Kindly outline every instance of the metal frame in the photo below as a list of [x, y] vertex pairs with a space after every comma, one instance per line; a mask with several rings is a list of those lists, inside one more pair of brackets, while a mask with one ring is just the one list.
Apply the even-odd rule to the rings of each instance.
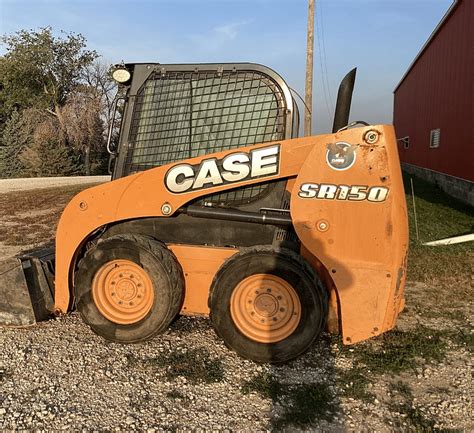
[[283, 139], [288, 139], [298, 135], [298, 131], [293, 132], [294, 115], [299, 116], [297, 107], [294, 101], [289, 88], [281, 76], [271, 69], [262, 65], [249, 63], [212, 63], [208, 64], [142, 64], [126, 65], [128, 69], [132, 72], [132, 80], [126, 92], [126, 101], [120, 133], [118, 148], [118, 156], [113, 176], [113, 180], [125, 176], [125, 171], [127, 156], [129, 148], [129, 139], [132, 125], [133, 115], [137, 98], [142, 87], [152, 74], [158, 72], [162, 74], [173, 72], [214, 72], [219, 75], [225, 72], [257, 72], [262, 74], [269, 78], [280, 90], [283, 97], [286, 108], [285, 125], [285, 131]]

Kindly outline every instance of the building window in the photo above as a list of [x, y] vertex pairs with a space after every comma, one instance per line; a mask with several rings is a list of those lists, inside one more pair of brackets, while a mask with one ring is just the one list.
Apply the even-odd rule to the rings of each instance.
[[440, 128], [431, 130], [430, 135], [430, 148], [438, 148], [440, 145]]

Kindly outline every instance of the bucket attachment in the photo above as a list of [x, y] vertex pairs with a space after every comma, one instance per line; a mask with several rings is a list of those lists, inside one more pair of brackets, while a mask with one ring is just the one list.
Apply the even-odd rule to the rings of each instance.
[[30, 251], [19, 257], [0, 261], [0, 325], [15, 326], [27, 326], [49, 318], [54, 311], [54, 248], [46, 248], [40, 250]]

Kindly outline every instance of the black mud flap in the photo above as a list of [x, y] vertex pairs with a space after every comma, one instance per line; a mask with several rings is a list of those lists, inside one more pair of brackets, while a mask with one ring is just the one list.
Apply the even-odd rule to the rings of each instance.
[[54, 311], [54, 248], [26, 252], [22, 256], [0, 261], [0, 325], [15, 326], [26, 326], [50, 318]]

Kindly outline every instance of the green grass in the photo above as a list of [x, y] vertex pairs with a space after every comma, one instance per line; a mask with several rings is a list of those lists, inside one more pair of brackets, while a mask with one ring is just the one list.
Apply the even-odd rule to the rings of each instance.
[[197, 349], [192, 349], [184, 352], [172, 351], [168, 353], [160, 354], [159, 356], [140, 359], [130, 353], [127, 357], [128, 366], [132, 368], [151, 368], [164, 371], [165, 376], [169, 379], [173, 380], [179, 377], [183, 377], [193, 384], [202, 383], [212, 383], [221, 382], [224, 378], [224, 368], [220, 359], [212, 358], [207, 349], [201, 348]]
[[391, 331], [373, 339], [350, 348], [343, 347], [342, 351], [345, 351], [354, 358], [356, 366], [363, 365], [370, 373], [381, 374], [398, 374], [405, 371], [414, 371], [416, 368], [429, 362], [440, 362], [445, 358], [447, 350], [447, 345], [445, 332], [432, 329], [420, 325], [414, 330], [407, 331], [397, 330]]
[[414, 404], [414, 398], [410, 386], [401, 381], [390, 384], [390, 389], [392, 393], [398, 396], [398, 402], [392, 401], [387, 407], [393, 412], [397, 412], [405, 416], [402, 417], [393, 417], [395, 423], [395, 427], [406, 431], [425, 432], [439, 432], [442, 430], [435, 428], [435, 421], [426, 416], [420, 408]]
[[242, 388], [242, 394], [248, 394], [251, 392], [255, 392], [261, 395], [262, 397], [270, 399], [274, 402], [278, 401], [284, 394], [284, 388], [282, 384], [275, 379], [272, 375], [266, 374], [259, 374], [250, 380], [243, 383]]
[[338, 382], [341, 386], [340, 395], [347, 398], [351, 398], [367, 402], [370, 402], [374, 400], [375, 396], [368, 391], [368, 386], [374, 377], [367, 371], [367, 369], [361, 366], [356, 366], [348, 370], [338, 370]]
[[339, 396], [370, 402], [376, 397], [368, 389], [369, 384], [377, 380], [378, 376], [386, 374], [396, 376], [403, 372], [415, 372], [417, 367], [423, 366], [427, 363], [439, 363], [445, 359], [448, 349], [448, 341], [458, 338], [456, 332], [435, 330], [424, 326], [418, 326], [415, 330], [403, 331], [397, 329], [354, 346], [344, 346], [338, 341], [340, 353], [351, 359], [353, 363], [353, 367], [347, 370], [337, 369], [336, 373], [339, 386]]
[[337, 410], [334, 398], [335, 397], [328, 384], [324, 383], [310, 383], [294, 385], [283, 384], [279, 382], [270, 374], [259, 374], [250, 380], [243, 383], [242, 390], [243, 395], [252, 392], [256, 392], [265, 398], [271, 399], [273, 403], [279, 403], [284, 406], [284, 410], [283, 414], [274, 417], [271, 422], [272, 429], [280, 430], [291, 425], [302, 427], [312, 426], [315, 422], [323, 420], [330, 422], [333, 420]]
[[404, 173], [404, 181], [408, 210], [410, 237], [410, 243], [408, 267], [408, 278], [412, 281], [418, 281], [431, 283], [435, 282], [443, 286], [457, 281], [462, 284], [472, 275], [474, 259], [474, 242], [470, 242], [452, 245], [431, 247], [421, 245], [426, 242], [474, 232], [474, 209], [449, 196], [434, 185], [418, 178], [413, 177], [417, 218], [419, 233], [419, 242], [416, 237], [415, 221], [411, 191], [410, 176]]

